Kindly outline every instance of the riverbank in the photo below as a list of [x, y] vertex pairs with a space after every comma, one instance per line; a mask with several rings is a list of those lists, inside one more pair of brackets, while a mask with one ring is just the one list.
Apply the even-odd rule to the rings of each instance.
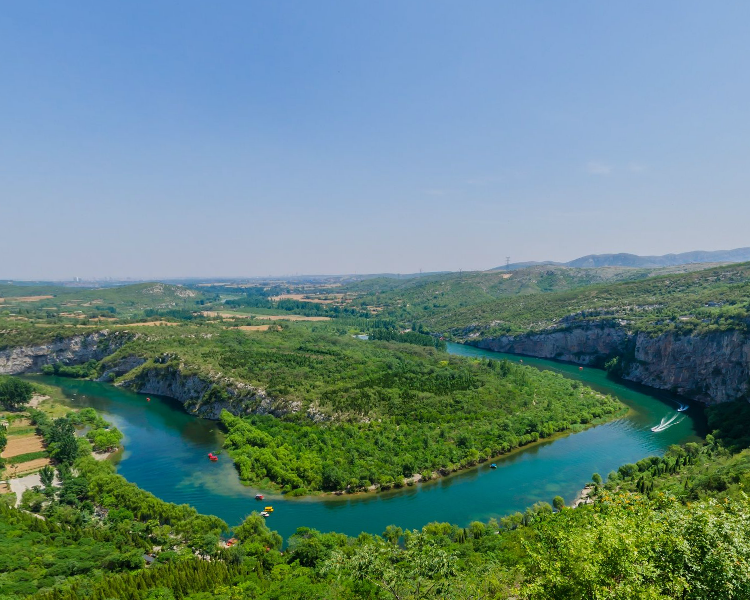
[[576, 508], [579, 506], [587, 504], [593, 504], [593, 500], [591, 496], [594, 492], [594, 486], [587, 485], [579, 492], [575, 499], [570, 505], [571, 508]]
[[[552, 435], [525, 443], [500, 454], [492, 455], [466, 466], [448, 468], [432, 471], [428, 478], [419, 472], [404, 480], [402, 485], [390, 484], [386, 487], [378, 484], [371, 485], [366, 489], [346, 489], [329, 492], [318, 490], [299, 495], [282, 493], [279, 487], [260, 482], [241, 482], [247, 489], [277, 498], [301, 499], [325, 501], [347, 501], [352, 498], [359, 498], [368, 496], [385, 497], [395, 496], [408, 490], [426, 487], [479, 470], [494, 462], [501, 462], [511, 459], [519, 453], [527, 452], [588, 429], [618, 420], [627, 416], [630, 410], [624, 403], [619, 410], [603, 417], [595, 419], [584, 425], [577, 425], [567, 430], [556, 432]], [[67, 395], [63, 393], [61, 388], [56, 388], [56, 402], [48, 403], [47, 410], [54, 410], [54, 404], [64, 404], [67, 410], [78, 410], [75, 406], [78, 401], [85, 399], [85, 394], [76, 392]], [[93, 453], [94, 458], [99, 461], [111, 459], [115, 457], [119, 459], [124, 455], [124, 447], [113, 451]], [[60, 382], [64, 381], [69, 382], [72, 387], [77, 387], [76, 382], [84, 383], [92, 380], [81, 379], [57, 378]], [[50, 376], [26, 376], [36, 383], [47, 380]], [[121, 389], [108, 383], [96, 383], [106, 386], [113, 391]], [[178, 400], [173, 400], [185, 414], [189, 414]], [[228, 451], [222, 454], [234, 463]], [[46, 388], [53, 388], [49, 383], [43, 383]], [[597, 393], [602, 399], [605, 394]], [[80, 429], [77, 435], [83, 435]]]
[[[651, 455], [662, 455], [670, 445], [697, 440], [705, 429], [699, 411], [688, 410], [685, 420], [656, 435], [650, 430], [666, 413], [673, 414], [677, 405], [648, 393], [645, 388], [626, 386], [608, 379], [602, 371], [531, 359], [535, 367], [553, 369], [604, 394], [615, 396], [629, 408], [621, 417], [576, 433], [564, 432], [517, 449], [496, 459], [498, 469], [490, 469], [486, 463], [426, 482], [380, 492], [335, 495], [324, 494], [296, 498], [274, 493], [265, 498], [275, 509], [266, 524], [287, 538], [301, 525], [325, 532], [336, 531], [356, 536], [363, 531], [379, 535], [389, 524], [412, 530], [431, 522], [452, 522], [464, 527], [473, 521], [487, 522], [523, 510], [537, 502], [550, 502], [558, 494], [570, 505], [594, 472], [606, 473]], [[218, 516], [231, 524], [240, 523], [249, 512], [259, 507], [253, 496], [266, 491], [243, 485], [225, 450], [217, 463], [208, 461], [207, 454], [221, 449], [224, 439], [217, 423], [189, 415], [179, 401], [152, 395], [149, 403], [142, 395], [104, 383], [48, 376], [33, 379], [59, 388], [68, 401], [68, 409], [92, 407], [124, 433], [127, 450], [120, 456], [111, 458], [121, 476], [166, 501], [194, 506], [200, 513]], [[470, 348], [484, 359], [506, 357]]]
[[[24, 492], [36, 486], [41, 486], [40, 470], [47, 466], [56, 466], [47, 451], [47, 442], [41, 434], [38, 426], [34, 424], [35, 415], [43, 414], [45, 419], [53, 420], [78, 411], [77, 409], [66, 406], [65, 397], [60, 389], [33, 381], [34, 385], [37, 389], [25, 408], [14, 414], [15, 419], [7, 431], [8, 440], [2, 456], [6, 463], [2, 476], [9, 483], [0, 487], [0, 493], [12, 493], [16, 495], [15, 506], [19, 506]], [[120, 445], [117, 449], [104, 452], [92, 452], [93, 458], [98, 461], [110, 459], [114, 456], [122, 454], [123, 449]], [[82, 437], [89, 428], [86, 426], [78, 432], [76, 437]], [[106, 422], [100, 421], [100, 426], [110, 426]], [[60, 485], [57, 474], [54, 485]]]
[[[547, 445], [580, 432], [627, 417], [631, 409], [624, 405], [622, 409], [610, 417], [597, 419], [588, 424], [556, 433], [546, 438], [541, 438], [537, 440], [512, 449], [505, 453], [488, 458], [472, 465], [457, 469], [450, 470], [444, 469], [432, 472], [430, 478], [426, 479], [419, 473], [410, 478], [404, 478], [404, 485], [399, 487], [393, 486], [385, 489], [377, 485], [372, 485], [366, 490], [359, 490], [355, 491], [341, 490], [330, 492], [315, 492], [298, 497], [303, 498], [333, 500], [338, 499], [346, 499], [359, 496], [396, 494], [410, 487], [420, 487], [438, 483], [450, 478], [468, 474], [473, 470], [477, 470], [494, 463], [510, 459], [516, 455], [533, 449], [534, 447]], [[261, 490], [279, 494], [278, 489]]]

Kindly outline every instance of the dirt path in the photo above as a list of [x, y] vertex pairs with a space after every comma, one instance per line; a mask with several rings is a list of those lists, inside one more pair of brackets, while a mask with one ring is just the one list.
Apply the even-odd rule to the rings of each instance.
[[298, 315], [264, 315], [232, 312], [208, 311], [203, 311], [202, 314], [208, 317], [219, 317], [233, 319], [237, 318], [267, 320], [278, 320], [301, 321], [326, 321], [330, 320], [330, 317], [314, 317]]
[[244, 331], [266, 331], [272, 326], [268, 325], [258, 325], [254, 326], [240, 326], [236, 327], [236, 329]]
[[165, 326], [176, 326], [181, 324], [177, 322], [157, 321], [151, 321], [153, 322], [131, 323], [122, 326], [125, 327], [144, 327]]
[[49, 396], [45, 395], [34, 395], [30, 401], [28, 405], [31, 408], [38, 408], [41, 403], [46, 400], [50, 398]]
[[36, 473], [22, 477], [9, 480], [10, 486], [10, 491], [16, 494], [16, 507], [20, 506], [21, 499], [23, 492], [35, 486], [41, 486], [41, 479], [38, 473]]

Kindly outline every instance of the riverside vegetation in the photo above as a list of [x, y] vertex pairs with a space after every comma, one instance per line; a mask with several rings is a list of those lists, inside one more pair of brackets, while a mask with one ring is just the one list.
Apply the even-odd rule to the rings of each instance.
[[[671, 448], [666, 455], [625, 465], [605, 478], [592, 476], [593, 504], [571, 509], [539, 503], [518, 514], [465, 527], [433, 522], [416, 532], [389, 527], [379, 536], [363, 534], [356, 538], [302, 528], [285, 543], [254, 513], [230, 532], [238, 542], [223, 549], [218, 536], [227, 534], [227, 524], [187, 507], [165, 503], [120, 478], [109, 463], [91, 459], [91, 441], [69, 437], [84, 419], [97, 430], [108, 429], [95, 414], [63, 416], [61, 422], [30, 413], [54, 454], [60, 486], [54, 486], [55, 472], [45, 471], [42, 488], [26, 493], [19, 511], [5, 502], [0, 511], [0, 597], [60, 600], [87, 598], [222, 600], [289, 598], [411, 599], [416, 598], [616, 598], [750, 598], [750, 504], [743, 490], [750, 481], [749, 412], [741, 401], [709, 409], [710, 434], [703, 443]], [[231, 320], [149, 313], [180, 324], [134, 331], [125, 319], [108, 325], [123, 344], [107, 358], [79, 367], [57, 366], [59, 375], [97, 377], [131, 355], [147, 361], [114, 381], [137, 381], [146, 371], [180, 370], [216, 384], [209, 401], [228, 402], [238, 381], [284, 398], [287, 413], [241, 417], [224, 414], [229, 449], [250, 482], [267, 478], [290, 490], [351, 487], [390, 481], [446, 462], [446, 470], [512, 447], [512, 442], [553, 433], [554, 424], [572, 426], [615, 415], [619, 404], [568, 380], [508, 363], [461, 359], [407, 339], [364, 341], [351, 336], [383, 327], [388, 331], [463, 328], [474, 321], [512, 331], [533, 329], [579, 310], [590, 319], [610, 318], [621, 310], [638, 318], [639, 327], [740, 327], [746, 304], [746, 265], [569, 291], [538, 293], [452, 309], [373, 315], [346, 312], [327, 324], [283, 324], [266, 331], [240, 331]], [[29, 313], [28, 321], [3, 321], [8, 346], [59, 339], [82, 330], [64, 319], [48, 324]], [[169, 311], [169, 302], [154, 309], [143, 303], [129, 320], [147, 319], [146, 310]], [[490, 325], [492, 311], [505, 311], [506, 322]], [[156, 561], [146, 569], [143, 552], [155, 553]], [[279, 472], [267, 456], [284, 456]], [[700, 324], [681, 319], [689, 309]], [[639, 304], [657, 297], [661, 305]]]
[[[130, 334], [115, 352], [103, 359], [76, 366], [50, 365], [45, 370], [59, 375], [96, 377], [134, 356], [144, 362], [116, 379], [137, 387], [145, 377], [196, 376], [211, 386], [199, 403], [231, 403], [243, 417], [222, 413], [222, 421], [228, 432], [226, 446], [243, 481], [274, 486], [298, 495], [311, 492], [399, 487], [415, 477], [429, 479], [436, 473], [450, 473], [544, 438], [616, 416], [624, 408], [619, 402], [559, 375], [509, 363], [452, 356], [439, 349], [422, 345], [436, 339], [424, 333], [401, 334], [388, 327], [371, 328], [374, 335], [389, 341], [356, 339], [348, 328], [339, 323], [288, 323], [267, 331], [244, 332], [218, 323], [185, 323], [169, 327], [149, 328], [148, 333]], [[259, 389], [271, 399], [270, 406], [263, 402]]]
[[[749, 480], [750, 452], [737, 446], [743, 441], [719, 429], [703, 443], [671, 448], [664, 458], [647, 459], [610, 475], [605, 482], [595, 473], [593, 503], [574, 509], [540, 503], [520, 513], [463, 528], [445, 523], [432, 523], [411, 532], [388, 526], [381, 536], [363, 534], [356, 538], [299, 528], [282, 549], [282, 539], [267, 528], [261, 516], [252, 514], [232, 531], [236, 542], [230, 549], [219, 547], [217, 535], [226, 527], [222, 522], [155, 499], [113, 474], [109, 465], [78, 455], [69, 474], [64, 468], [62, 487], [47, 491], [40, 508], [45, 522], [10, 507], [0, 507], [2, 572], [0, 593], [11, 599], [28, 597], [62, 600], [86, 598], [221, 600], [270, 599], [490, 598], [555, 599], [611, 598], [700, 599], [746, 598], [750, 592], [750, 503], [742, 488]], [[712, 414], [712, 423], [731, 431], [749, 411], [739, 404]], [[156, 552], [156, 562], [144, 569], [143, 552]], [[684, 482], [692, 472], [698, 474], [685, 494]], [[645, 489], [639, 482], [645, 472], [651, 479]]]

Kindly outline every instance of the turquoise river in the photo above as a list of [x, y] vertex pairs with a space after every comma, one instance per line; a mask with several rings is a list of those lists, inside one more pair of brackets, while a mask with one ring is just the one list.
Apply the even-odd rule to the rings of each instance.
[[[200, 419], [186, 413], [178, 401], [152, 396], [149, 403], [144, 396], [101, 383], [44, 376], [43, 381], [61, 388], [73, 407], [93, 407], [123, 431], [125, 448], [116, 465], [122, 476], [166, 501], [190, 504], [203, 513], [216, 515], [235, 526], [248, 514], [270, 504], [275, 510], [267, 524], [286, 538], [301, 526], [356, 535], [362, 531], [381, 534], [389, 523], [405, 528], [419, 528], [432, 520], [465, 525], [472, 521], [507, 515], [541, 500], [549, 502], [558, 494], [570, 503], [595, 471], [605, 476], [620, 465], [664, 452], [670, 444], [682, 443], [704, 433], [701, 407], [692, 405], [686, 412], [677, 413], [678, 401], [644, 388], [629, 387], [609, 380], [603, 371], [545, 360], [523, 357], [524, 364], [555, 371], [617, 397], [631, 408], [624, 418], [538, 444], [496, 460], [498, 469], [492, 470], [488, 464], [428, 483], [389, 492], [337, 497], [289, 499], [266, 492], [263, 503], [253, 500], [258, 489], [242, 486], [227, 454], [221, 454], [217, 464], [207, 461], [208, 452], [221, 450], [222, 435], [216, 422]], [[480, 350], [472, 347], [449, 344], [449, 353], [519, 361], [521, 357]], [[671, 427], [652, 433], [651, 428], [674, 417]]]

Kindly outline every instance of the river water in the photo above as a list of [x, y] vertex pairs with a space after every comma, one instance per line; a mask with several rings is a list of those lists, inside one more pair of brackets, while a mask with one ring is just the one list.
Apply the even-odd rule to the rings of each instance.
[[[677, 399], [643, 388], [631, 387], [608, 380], [604, 371], [545, 360], [522, 357], [524, 364], [554, 370], [603, 392], [614, 395], [631, 408], [622, 419], [532, 446], [496, 460], [497, 469], [490, 469], [488, 464], [445, 478], [401, 490], [327, 499], [289, 499], [261, 490], [267, 497], [261, 502], [253, 500], [258, 489], [242, 486], [227, 454], [221, 454], [217, 463], [207, 461], [207, 453], [221, 449], [222, 434], [217, 423], [188, 415], [180, 403], [172, 399], [140, 395], [102, 383], [45, 376], [43, 382], [61, 388], [73, 407], [93, 407], [123, 431], [125, 451], [117, 462], [117, 470], [124, 477], [166, 501], [190, 504], [202, 513], [217, 515], [232, 525], [239, 524], [248, 513], [272, 504], [275, 510], [267, 524], [286, 538], [300, 526], [355, 535], [363, 531], [379, 534], [391, 523], [404, 528], [419, 528], [432, 520], [465, 525], [472, 521], [504, 516], [541, 500], [549, 502], [558, 494], [570, 503], [595, 471], [605, 476], [620, 465], [664, 452], [669, 445], [689, 441], [704, 433], [701, 407], [693, 405], [684, 413], [676, 413]], [[449, 343], [449, 353], [518, 362], [521, 357], [491, 352]], [[670, 427], [655, 433], [651, 428], [676, 416]]]

